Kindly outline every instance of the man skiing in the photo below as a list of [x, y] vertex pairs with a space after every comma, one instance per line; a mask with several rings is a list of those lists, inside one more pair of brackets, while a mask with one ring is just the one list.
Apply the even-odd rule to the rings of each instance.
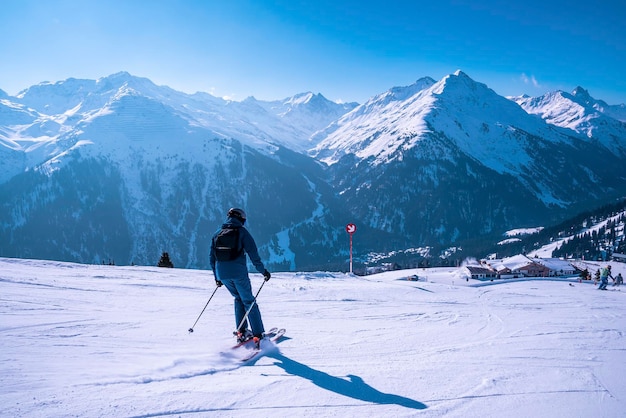
[[[248, 274], [246, 259], [246, 253], [257, 271], [263, 274], [265, 282], [269, 280], [271, 275], [264, 266], [259, 256], [256, 244], [252, 236], [244, 226], [246, 219], [246, 213], [240, 208], [231, 208], [227, 214], [227, 220], [215, 234], [212, 239], [210, 255], [210, 263], [218, 287], [224, 285], [234, 298], [234, 306], [236, 325], [236, 334], [239, 342], [249, 339], [251, 334], [257, 348], [265, 330], [259, 308], [252, 293], [251, 284]], [[251, 332], [247, 329], [246, 322], [250, 324]], [[249, 310], [247, 321], [243, 320]]]
[[598, 286], [598, 290], [606, 290], [606, 288], [608, 284], [608, 277], [610, 277], [614, 280], [613, 276], [611, 274], [611, 266], [609, 265], [605, 267], [604, 267], [601, 272], [600, 277], [601, 282], [599, 288]]

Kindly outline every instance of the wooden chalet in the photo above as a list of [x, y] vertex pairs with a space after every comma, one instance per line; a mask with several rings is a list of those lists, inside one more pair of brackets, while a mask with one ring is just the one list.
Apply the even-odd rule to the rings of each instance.
[[472, 279], [481, 280], [491, 280], [499, 277], [495, 270], [486, 267], [480, 266], [467, 266], [465, 267], [470, 274]]

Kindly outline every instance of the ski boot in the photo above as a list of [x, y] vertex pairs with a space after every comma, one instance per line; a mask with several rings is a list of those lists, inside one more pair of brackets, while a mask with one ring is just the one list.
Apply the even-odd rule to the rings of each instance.
[[250, 330], [245, 329], [243, 330], [233, 331], [233, 335], [235, 335], [238, 343], [241, 343], [246, 341], [252, 338], [252, 333]]
[[258, 336], [254, 336], [252, 337], [254, 344], [254, 348], [258, 350], [259, 348], [260, 350], [260, 344], [261, 340], [265, 337], [262, 335]]

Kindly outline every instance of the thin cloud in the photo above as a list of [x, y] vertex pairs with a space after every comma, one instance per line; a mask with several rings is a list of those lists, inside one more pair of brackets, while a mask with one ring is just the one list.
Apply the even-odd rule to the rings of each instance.
[[529, 76], [524, 73], [521, 74], [520, 78], [525, 84], [530, 85], [531, 85], [536, 88], [540, 87], [540, 85], [536, 78], [533, 75]]

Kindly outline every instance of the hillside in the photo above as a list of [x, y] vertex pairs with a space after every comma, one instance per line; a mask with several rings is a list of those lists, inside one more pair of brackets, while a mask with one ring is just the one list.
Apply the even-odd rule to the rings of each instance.
[[[0, 262], [0, 283], [2, 293], [0, 338], [2, 342], [0, 416], [15, 417], [56, 416], [187, 416], [248, 417], [252, 415], [280, 417], [383, 416], [406, 417], [478, 417], [579, 416], [618, 417], [626, 408], [621, 379], [625, 375], [623, 322], [626, 318], [623, 290], [602, 292], [590, 284], [565, 279], [485, 282], [464, 281], [455, 268], [416, 269], [359, 277], [330, 272], [274, 274], [258, 297], [265, 325], [287, 327], [287, 336], [253, 364], [241, 365], [229, 355], [233, 329], [232, 298], [219, 289], [191, 334], [187, 333], [214, 289], [213, 277], [208, 271], [135, 267], [102, 266], [3, 258]], [[615, 273], [626, 274], [626, 265], [614, 264]], [[257, 288], [263, 279], [253, 274], [253, 288]], [[416, 273], [420, 281], [405, 280]]]
[[610, 260], [613, 253], [626, 253], [626, 200], [610, 205], [604, 206], [592, 211], [586, 211], [557, 225], [539, 229], [533, 229], [530, 234], [523, 234], [510, 239], [504, 240], [491, 248], [491, 252], [497, 253], [501, 257], [526, 252], [534, 254], [540, 253], [544, 257], [552, 257], [573, 258], [591, 260]]

